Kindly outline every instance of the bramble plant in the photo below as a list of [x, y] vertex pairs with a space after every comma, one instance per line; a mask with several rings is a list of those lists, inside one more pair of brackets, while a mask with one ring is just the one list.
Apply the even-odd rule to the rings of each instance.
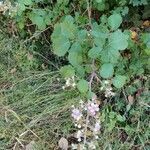
[[[122, 56], [125, 50], [130, 49], [134, 49], [133, 45], [135, 44], [132, 38], [132, 31], [128, 30], [124, 30], [120, 29], [121, 25], [122, 25], [124, 16], [128, 13], [128, 8], [120, 9], [119, 8], [112, 11], [110, 15], [102, 15], [98, 21], [92, 20], [91, 15], [92, 4], [87, 0], [88, 22], [82, 25], [79, 19], [79, 15], [77, 16], [66, 15], [60, 22], [54, 25], [54, 30], [51, 39], [52, 41], [54, 54], [60, 57], [65, 56], [68, 58], [69, 65], [62, 67], [60, 70], [61, 73], [65, 78], [76, 77], [77, 83], [77, 87], [81, 94], [88, 99], [87, 104], [83, 104], [85, 108], [81, 109], [74, 108], [72, 111], [72, 117], [80, 123], [80, 124], [77, 123], [78, 128], [82, 129], [77, 131], [77, 136], [78, 140], [82, 142], [81, 137], [83, 138], [83, 148], [85, 148], [85, 145], [88, 145], [89, 149], [94, 149], [97, 147], [90, 148], [89, 145], [91, 144], [86, 141], [88, 136], [92, 139], [88, 134], [88, 130], [92, 132], [90, 121], [94, 119], [89, 118], [90, 114], [89, 108], [92, 111], [93, 117], [99, 109], [97, 104], [92, 99], [93, 94], [95, 94], [92, 88], [93, 81], [96, 79], [97, 82], [100, 82], [101, 88], [103, 87], [102, 81], [108, 78], [109, 87], [106, 86], [105, 91], [105, 98], [116, 95], [112, 91], [112, 86], [118, 89], [120, 89], [124, 87], [126, 83], [128, 83], [133, 73], [131, 74], [127, 71], [125, 66], [128, 65], [129, 61], [128, 59]], [[87, 110], [87, 113], [85, 119], [82, 113], [83, 110]], [[132, 59], [129, 65], [131, 71], [134, 67], [132, 65]], [[94, 122], [100, 122], [99, 118], [94, 118], [97, 120]], [[97, 3], [101, 3], [103, 1], [96, 1]], [[133, 56], [135, 55], [135, 52], [131, 52]], [[131, 2], [135, 5], [135, 1]], [[140, 73], [144, 72], [141, 69]], [[90, 76], [88, 81], [87, 79], [88, 76]], [[105, 4], [104, 0], [102, 4]], [[144, 41], [146, 44], [146, 38]], [[144, 63], [140, 65], [146, 65]], [[92, 143], [95, 141], [91, 141]]]
[[[62, 138], [59, 142], [59, 147], [65, 150], [68, 148], [68, 142], [70, 142], [72, 149], [99, 149], [100, 141], [102, 138], [101, 134], [105, 135], [104, 140], [112, 137], [107, 136], [107, 133], [113, 132], [114, 129], [120, 131], [124, 130], [123, 139], [127, 132], [132, 135], [135, 130], [128, 126], [134, 121], [133, 116], [140, 110], [144, 112], [143, 108], [139, 108], [135, 111], [130, 111], [134, 102], [143, 91], [144, 84], [147, 84], [147, 75], [150, 70], [150, 32], [149, 34], [150, 22], [148, 19], [150, 14], [149, 9], [150, 0], [73, 0], [7, 0], [0, 3], [0, 11], [5, 20], [11, 20], [9, 23], [11, 27], [7, 29], [14, 37], [21, 38], [22, 47], [27, 46], [27, 50], [23, 48], [19, 49], [18, 47], [14, 54], [17, 64], [11, 72], [13, 74], [19, 69], [23, 72], [31, 69], [50, 69], [47, 62], [52, 60], [54, 63], [60, 60], [60, 65], [53, 64], [54, 68], [59, 68], [59, 71], [66, 83], [60, 85], [64, 91], [70, 90], [77, 91], [77, 98], [79, 102], [74, 105], [70, 108], [71, 117], [75, 129], [72, 131], [77, 141], [71, 141]], [[40, 59], [33, 54], [38, 53], [45, 61], [42, 65], [37, 61]], [[104, 149], [113, 149], [110, 145], [111, 139], [106, 145], [102, 144]], [[143, 130], [139, 131], [139, 123], [136, 132], [137, 130], [139, 136]], [[40, 88], [35, 85], [36, 89], [33, 93]], [[148, 104], [142, 103], [142, 106], [147, 106]], [[143, 139], [139, 139], [143, 146]], [[119, 102], [125, 98], [125, 102]], [[137, 139], [134, 139], [136, 146]], [[46, 90], [50, 86], [46, 85]], [[56, 81], [60, 82], [60, 78]], [[115, 134], [116, 137], [121, 137]], [[58, 58], [56, 61], [54, 57]]]

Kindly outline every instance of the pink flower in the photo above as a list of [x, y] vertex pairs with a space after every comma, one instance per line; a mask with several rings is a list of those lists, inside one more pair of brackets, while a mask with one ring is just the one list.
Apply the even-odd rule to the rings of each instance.
[[95, 116], [97, 114], [95, 113], [99, 111], [99, 105], [94, 103], [89, 103], [87, 107], [88, 108], [88, 112], [89, 112], [91, 116]]
[[71, 115], [74, 119], [78, 121], [82, 116], [82, 114], [79, 109], [74, 108], [72, 111], [72, 115]]
[[99, 131], [101, 127], [99, 123], [97, 121], [94, 128], [95, 133], [96, 132], [98, 132]]

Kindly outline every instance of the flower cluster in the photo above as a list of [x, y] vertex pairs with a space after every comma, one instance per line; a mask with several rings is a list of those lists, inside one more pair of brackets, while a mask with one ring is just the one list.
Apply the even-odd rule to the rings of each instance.
[[98, 139], [98, 135], [100, 132], [101, 127], [99, 115], [99, 104], [96, 103], [96, 96], [94, 96], [91, 101], [89, 101], [86, 103], [85, 103], [81, 100], [79, 105], [77, 109], [75, 106], [72, 106], [72, 113], [71, 115], [74, 121], [75, 127], [79, 128], [75, 134], [75, 139], [76, 137], [79, 143], [80, 144], [72, 144], [72, 149], [77, 149], [78, 146], [83, 150], [87, 148], [92, 150], [96, 149], [97, 139]]
[[106, 98], [115, 96], [115, 93], [111, 90], [113, 90], [111, 86], [111, 81], [109, 80], [104, 80], [102, 83], [102, 85], [101, 90], [104, 91], [105, 95]]
[[75, 120], [79, 121], [80, 118], [81, 120], [82, 114], [79, 109], [75, 108], [72, 110], [72, 116]]
[[73, 89], [76, 85], [74, 76], [70, 77], [72, 78], [65, 78], [66, 82], [64, 86], [62, 88], [64, 89], [68, 87], [73, 87]]
[[88, 103], [87, 107], [88, 111], [91, 116], [95, 116], [96, 114], [99, 110], [99, 105], [94, 103], [95, 102], [91, 102], [89, 103]]

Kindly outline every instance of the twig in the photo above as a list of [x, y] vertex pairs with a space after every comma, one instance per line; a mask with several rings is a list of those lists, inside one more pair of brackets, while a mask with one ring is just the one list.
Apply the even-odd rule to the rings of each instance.
[[40, 35], [42, 33], [51, 28], [52, 27], [47, 27], [47, 28], [43, 30], [38, 32], [39, 33], [34, 33], [33, 36], [32, 36], [28, 39], [23, 42], [24, 43], [25, 43]]
[[122, 88], [122, 91], [126, 101], [128, 104], [128, 99], [126, 94], [124, 88]]
[[[89, 114], [87, 111], [86, 122], [85, 126], [84, 139], [84, 147], [86, 143], [86, 135], [89, 121]], [[89, 85], [89, 90], [91, 93], [92, 89], [92, 83], [95, 76], [95, 71], [94, 68], [90, 78]], [[94, 61], [93, 59], [92, 66], [94, 66]]]
[[87, 4], [88, 15], [89, 19], [89, 24], [91, 27], [92, 22], [91, 24], [91, 9], [89, 0], [86, 0]]
[[89, 120], [88, 122], [89, 118], [89, 113], [87, 112], [86, 122], [85, 126], [84, 139], [84, 147], [86, 143], [86, 136], [88, 124]]

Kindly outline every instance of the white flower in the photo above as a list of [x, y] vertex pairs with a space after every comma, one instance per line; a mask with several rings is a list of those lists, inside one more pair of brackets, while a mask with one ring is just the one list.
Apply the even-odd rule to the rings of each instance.
[[106, 80], [105, 79], [104, 84], [109, 84], [109, 82], [110, 81]]
[[101, 127], [99, 122], [96, 122], [94, 129], [94, 132], [98, 132], [99, 131]]
[[78, 145], [76, 144], [71, 144], [72, 150], [74, 150], [78, 148]]
[[81, 139], [82, 135], [83, 137], [83, 132], [82, 134], [81, 130], [78, 130], [76, 137], [80, 143]]
[[69, 77], [66, 81], [66, 86], [70, 86], [70, 79]]
[[78, 124], [78, 128], [81, 128], [81, 126], [82, 125]]
[[96, 149], [96, 147], [92, 141], [91, 143], [87, 144], [89, 145], [89, 149], [92, 150]]
[[73, 82], [72, 87], [75, 87], [76, 85], [76, 83], [74, 83]]
[[95, 139], [98, 139], [99, 138], [96, 134], [95, 137]]

